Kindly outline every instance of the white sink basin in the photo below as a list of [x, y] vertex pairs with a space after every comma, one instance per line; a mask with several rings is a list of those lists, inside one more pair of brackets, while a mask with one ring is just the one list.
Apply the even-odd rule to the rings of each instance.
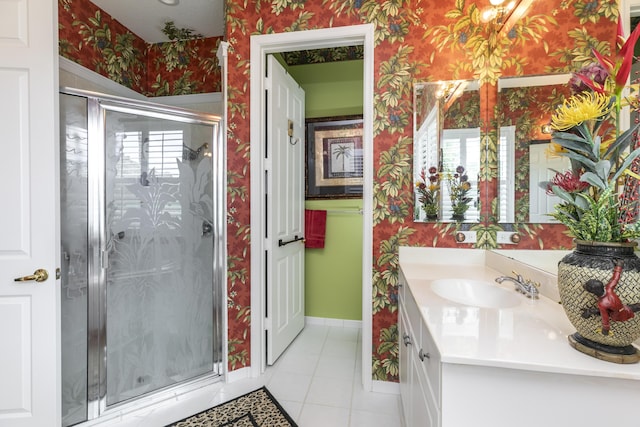
[[436, 280], [431, 283], [431, 288], [438, 296], [456, 303], [472, 306], [487, 308], [507, 308], [519, 305], [523, 297], [519, 295], [514, 291], [501, 288], [496, 285], [486, 281], [467, 279], [457, 279], [442, 279]]

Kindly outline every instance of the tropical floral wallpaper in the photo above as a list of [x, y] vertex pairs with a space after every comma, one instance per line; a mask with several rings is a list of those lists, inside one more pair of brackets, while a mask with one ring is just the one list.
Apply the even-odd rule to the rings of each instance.
[[192, 38], [155, 44], [147, 43], [88, 0], [59, 0], [59, 54], [114, 81], [149, 97], [158, 96], [196, 94], [195, 93], [221, 92], [221, 78], [216, 54], [221, 38]]
[[[453, 2], [434, 2], [425, 0], [226, 0], [226, 40], [229, 44], [228, 107], [228, 246], [229, 368], [234, 370], [250, 364], [250, 244], [249, 152], [250, 144], [249, 109], [250, 35], [264, 34], [373, 23], [375, 29], [374, 148], [373, 277], [373, 341], [362, 345], [371, 346], [374, 380], [398, 381], [397, 311], [398, 247], [402, 245], [449, 247], [458, 246], [453, 238], [457, 225], [450, 223], [413, 223], [412, 142], [412, 86], [414, 82], [472, 78], [481, 80], [479, 111], [483, 148], [481, 177], [484, 194], [480, 222], [469, 227], [478, 233], [478, 247], [497, 247], [496, 232], [508, 226], [495, 222], [497, 194], [497, 133], [494, 107], [497, 101], [496, 80], [502, 76], [527, 75], [577, 70], [590, 61], [593, 46], [605, 54], [611, 53], [618, 13], [616, 0], [537, 0], [523, 18], [506, 31], [480, 21], [481, 10], [489, 4], [488, 0], [457, 0]], [[179, 46], [153, 56], [138, 38], [121, 30], [119, 24], [100, 13], [86, 0], [60, 0], [60, 53], [144, 93], [166, 93], [207, 84], [203, 79], [201, 57], [213, 59], [208, 46], [198, 45], [198, 56], [189, 51], [189, 65], [182, 69]], [[559, 224], [511, 224], [522, 236], [519, 249], [568, 248], [572, 244]], [[168, 77], [185, 76], [182, 83]], [[161, 56], [178, 55], [168, 62]], [[142, 70], [150, 63], [148, 77]]]
[[281, 53], [285, 63], [289, 66], [322, 63], [350, 60], [362, 60], [364, 55], [364, 50], [363, 46], [343, 46], [329, 49], [322, 49], [306, 50]]
[[[375, 27], [375, 62], [374, 181], [373, 313], [373, 340], [370, 344], [373, 357], [373, 375], [375, 380], [394, 381], [398, 380], [397, 310], [398, 246], [405, 245], [450, 247], [456, 246], [453, 236], [455, 224], [412, 223], [413, 191], [411, 179], [412, 151], [412, 86], [414, 82], [475, 78], [482, 79], [480, 110], [484, 144], [489, 150], [484, 159], [487, 165], [482, 173], [488, 189], [487, 200], [495, 199], [497, 186], [496, 137], [493, 107], [497, 99], [496, 79], [501, 76], [558, 72], [578, 69], [589, 59], [591, 47], [597, 46], [608, 53], [614, 37], [618, 12], [616, 1], [566, 0], [538, 0], [522, 20], [497, 39], [479, 20], [480, 11], [489, 1], [432, 2], [425, 0], [301, 0], [227, 0], [227, 39], [229, 43], [229, 204], [230, 310], [231, 364], [234, 369], [249, 363], [249, 318], [250, 290], [248, 245], [250, 240], [249, 193], [249, 82], [250, 35], [373, 23]], [[562, 233], [562, 226], [543, 224], [516, 224], [523, 237], [520, 248], [552, 248], [569, 247], [572, 241]], [[478, 245], [496, 247], [496, 232], [503, 228], [492, 220], [492, 203], [482, 206], [483, 220], [471, 227], [480, 236]]]
[[465, 92], [453, 101], [450, 106], [444, 109], [443, 120], [443, 129], [456, 129], [477, 127], [478, 123], [480, 123], [480, 93], [474, 90]]

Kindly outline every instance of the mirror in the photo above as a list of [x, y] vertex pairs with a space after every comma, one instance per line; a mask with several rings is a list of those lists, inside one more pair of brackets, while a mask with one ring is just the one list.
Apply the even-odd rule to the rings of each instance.
[[478, 81], [472, 80], [457, 80], [414, 84], [414, 153], [413, 176], [415, 201], [414, 221], [419, 222], [435, 221], [448, 222], [477, 222], [479, 218], [478, 179], [480, 168], [480, 98]]
[[503, 78], [499, 78], [497, 102], [495, 111], [498, 130], [498, 160], [499, 178], [498, 185], [499, 223], [551, 223], [556, 221], [548, 215], [561, 200], [555, 196], [547, 195], [545, 190], [538, 183], [548, 181], [555, 175], [554, 170], [561, 171], [569, 168], [568, 158], [551, 155], [548, 150], [551, 139], [549, 124], [553, 112], [570, 94], [569, 81], [571, 74], [550, 74], [548, 75]]

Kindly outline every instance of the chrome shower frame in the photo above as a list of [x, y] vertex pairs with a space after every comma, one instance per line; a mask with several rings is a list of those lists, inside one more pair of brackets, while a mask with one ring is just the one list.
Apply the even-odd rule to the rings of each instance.
[[[223, 378], [227, 358], [225, 341], [227, 324], [226, 315], [226, 154], [222, 132], [223, 127], [219, 116], [147, 102], [106, 95], [94, 92], [65, 87], [60, 89], [60, 93], [85, 98], [87, 102], [88, 118], [88, 167], [91, 172], [88, 178], [88, 284], [87, 391], [87, 421], [137, 408], [144, 399], [154, 402], [187, 392]], [[213, 338], [213, 372], [154, 391], [131, 400], [107, 406], [106, 361], [107, 348], [106, 331], [106, 272], [105, 265], [106, 243], [105, 168], [105, 149], [106, 145], [105, 120], [107, 111], [112, 111], [146, 116], [152, 118], [212, 126], [213, 136], [210, 146], [213, 159], [212, 169], [213, 183], [213, 220], [211, 232], [213, 236]]]

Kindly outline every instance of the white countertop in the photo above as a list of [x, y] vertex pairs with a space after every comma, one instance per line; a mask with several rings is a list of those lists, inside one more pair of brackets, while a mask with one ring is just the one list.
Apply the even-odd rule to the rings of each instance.
[[[531, 300], [518, 293], [522, 300], [517, 306], [505, 309], [483, 308], [460, 304], [442, 298], [431, 290], [430, 284], [433, 280], [447, 278], [462, 278], [486, 281], [513, 291], [513, 283], [495, 284], [495, 278], [505, 274], [512, 275], [513, 258], [504, 263], [494, 255], [487, 256], [488, 251], [472, 249], [418, 248], [404, 248], [400, 248], [400, 266], [408, 284], [408, 289], [414, 297], [423, 319], [436, 343], [443, 363], [474, 365], [589, 376], [596, 376], [640, 380], [640, 364], [623, 365], [599, 360], [576, 351], [568, 343], [567, 336], [575, 332], [559, 303], [542, 294], [538, 300]], [[535, 271], [519, 265], [528, 272], [526, 278], [537, 280]]]

